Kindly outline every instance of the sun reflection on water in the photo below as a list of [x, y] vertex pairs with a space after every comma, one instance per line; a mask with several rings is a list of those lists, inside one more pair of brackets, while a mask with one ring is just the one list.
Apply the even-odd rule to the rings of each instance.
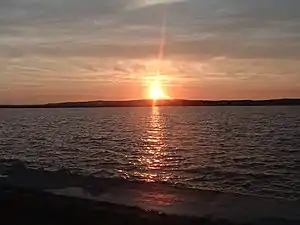
[[[143, 146], [140, 150], [138, 161], [139, 171], [134, 174], [144, 181], [149, 182], [158, 182], [167, 181], [171, 178], [163, 171], [168, 165], [167, 161], [168, 157], [168, 151], [167, 153], [168, 146], [165, 141], [166, 122], [164, 118], [161, 114], [161, 108], [153, 106], [148, 120], [147, 118], [147, 124], [143, 139]], [[140, 185], [138, 189], [135, 190], [135, 201], [138, 202], [141, 207], [148, 209], [153, 209], [160, 210], [166, 207], [170, 207], [180, 200], [179, 196], [166, 186], [162, 186], [155, 184], [149, 185]]]
[[147, 135], [143, 138], [144, 146], [143, 151], [140, 155], [138, 160], [141, 171], [136, 174], [144, 180], [149, 182], [162, 181], [166, 181], [170, 178], [160, 170], [165, 166], [165, 161], [167, 154], [165, 151], [166, 147], [167, 147], [164, 141], [164, 137], [165, 123], [161, 115], [160, 116], [160, 111], [159, 107], [152, 106], [152, 109], [150, 119], [149, 118], [147, 129], [145, 133]]

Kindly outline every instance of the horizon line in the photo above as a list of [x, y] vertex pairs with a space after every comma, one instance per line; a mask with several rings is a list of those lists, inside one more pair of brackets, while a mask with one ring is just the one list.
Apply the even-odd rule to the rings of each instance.
[[139, 99], [117, 100], [104, 100], [100, 99], [96, 100], [76, 101], [53, 102], [52, 102], [33, 104], [0, 104], [0, 107], [15, 107], [22, 106], [20, 107], [33, 106], [37, 106], [37, 107], [57, 105], [68, 104], [78, 104], [97, 103], [101, 102], [106, 103], [128, 103], [144, 101], [147, 102], [154, 102], [152, 101], [161, 102], [175, 102], [173, 101], [197, 102], [202, 103], [200, 102], [213, 103], [220, 103], [225, 102], [230, 103], [230, 102], [234, 103], [243, 102], [264, 102], [285, 101], [299, 101], [299, 105], [300, 103], [300, 97], [290, 97], [286, 98], [281, 98], [259, 99], [220, 99], [216, 100], [198, 99], [182, 99], [178, 98], [174, 99], [156, 99], [158, 100], [144, 98], [146, 99]]

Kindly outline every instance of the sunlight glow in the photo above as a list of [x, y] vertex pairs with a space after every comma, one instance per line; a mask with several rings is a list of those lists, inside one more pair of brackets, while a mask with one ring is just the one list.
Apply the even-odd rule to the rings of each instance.
[[150, 99], [155, 100], [167, 99], [169, 98], [165, 93], [163, 89], [161, 81], [159, 79], [155, 79], [150, 83], [149, 92], [149, 97]]

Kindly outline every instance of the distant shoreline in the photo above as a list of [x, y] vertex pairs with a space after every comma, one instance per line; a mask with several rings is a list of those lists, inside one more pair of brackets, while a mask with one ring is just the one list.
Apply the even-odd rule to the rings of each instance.
[[182, 106], [180, 107], [189, 106], [300, 106], [300, 99], [281, 99], [259, 100], [220, 100], [216, 101], [198, 100], [170, 99], [172, 100], [159, 100], [155, 101], [151, 100], [139, 100], [117, 101], [103, 101], [101, 100], [97, 101], [75, 102], [51, 103], [46, 104], [26, 105], [0, 105], [0, 108], [88, 108], [111, 107], [142, 107], [163, 106]]

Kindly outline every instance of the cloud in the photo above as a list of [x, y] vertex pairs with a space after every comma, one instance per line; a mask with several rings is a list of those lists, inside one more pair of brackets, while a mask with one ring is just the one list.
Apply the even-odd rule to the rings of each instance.
[[[109, 1], [89, 0], [84, 3], [78, 0], [49, 1], [33, 0], [8, 0], [0, 2], [0, 47], [5, 50], [0, 53], [10, 57], [32, 54], [63, 55], [65, 56], [82, 54], [88, 56], [97, 54], [101, 57], [111, 56], [130, 57], [147, 57], [153, 55], [157, 49], [164, 10], [160, 1], [148, 1], [124, 0], [113, 0]], [[206, 1], [190, 0], [188, 1], [170, 1], [168, 8], [168, 33], [167, 38], [169, 55], [181, 55], [194, 58], [204, 55], [226, 55], [236, 57], [256, 57], [260, 56], [271, 57], [298, 57], [300, 40], [300, 16], [297, 9], [300, 1], [288, 0], [283, 2], [278, 0], [250, 1], [224, 0]], [[128, 6], [144, 5], [144, 7], [127, 11]], [[134, 44], [136, 52], [130, 51]]]
[[[280, 58], [284, 59], [287, 58], [296, 59], [300, 57], [300, 39], [291, 37], [290, 38], [284, 37], [286, 38], [274, 38], [253, 42], [246, 38], [241, 40], [235, 39], [213, 39], [194, 41], [195, 40], [179, 41], [169, 41], [166, 46], [165, 51], [165, 56], [170, 59], [175, 58], [181, 58], [185, 60], [198, 60], [220, 56], [224, 56], [234, 58]], [[76, 56], [80, 57], [121, 58], [153, 58], [157, 57], [158, 51], [158, 45], [159, 41], [157, 39], [156, 43], [146, 43], [142, 44], [138, 43], [117, 44], [93, 43], [92, 41], [84, 42], [60, 42], [49, 44], [24, 43], [16, 48], [16, 45], [10, 46], [3, 46], [4, 51], [0, 52], [0, 56], [5, 57], [26, 57], [30, 55], [52, 57], [71, 57]]]
[[162, 72], [167, 75], [172, 85], [183, 83], [190, 86], [204, 84], [228, 83], [228, 85], [239, 84], [254, 86], [261, 82], [272, 84], [278, 89], [279, 83], [284, 84], [286, 89], [294, 89], [299, 79], [299, 67], [295, 65], [300, 56], [300, 1], [294, 0], [175, 0], [164, 1], [160, 0], [83, 0], [0, 0], [0, 65], [2, 69], [0, 73], [0, 89], [25, 86], [34, 89], [39, 85], [52, 89], [56, 86], [64, 86], [67, 82], [81, 83], [82, 87], [93, 82], [112, 85], [135, 83], [141, 82], [141, 74], [147, 75], [158, 69], [155, 60], [158, 53], [163, 17], [167, 17], [167, 28], [165, 56]]

